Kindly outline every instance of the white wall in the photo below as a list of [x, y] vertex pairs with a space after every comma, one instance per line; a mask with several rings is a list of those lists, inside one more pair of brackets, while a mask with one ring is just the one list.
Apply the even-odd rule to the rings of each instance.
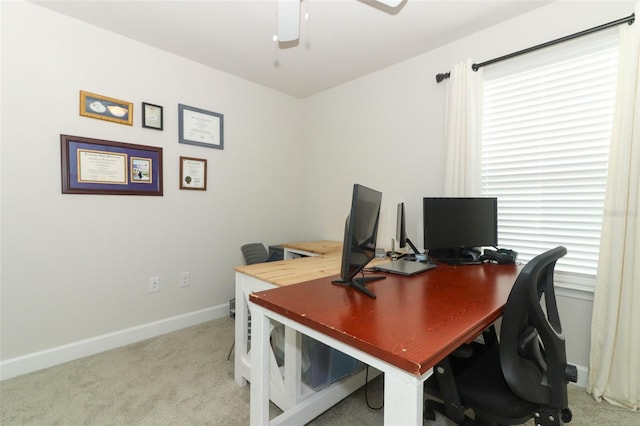
[[[395, 204], [405, 200], [407, 211], [407, 233], [419, 248], [423, 246], [421, 197], [442, 195], [444, 151], [444, 112], [446, 83], [436, 84], [435, 74], [448, 71], [456, 63], [469, 58], [481, 62], [630, 15], [635, 1], [568, 2], [560, 1], [477, 33], [399, 64], [306, 99], [304, 107], [305, 116], [304, 139], [307, 145], [308, 187], [312, 195], [308, 213], [326, 238], [340, 239], [349, 200], [350, 185], [355, 182], [370, 186], [383, 192], [383, 227], [379, 230], [378, 244], [388, 248], [395, 231]], [[569, 360], [586, 368], [588, 361], [592, 298], [591, 292], [563, 290], [558, 295], [567, 340]], [[337, 200], [332, 205], [326, 199]]]
[[[471, 56], [477, 63], [631, 14], [634, 1], [608, 2], [557, 2], [386, 69], [300, 101], [70, 19], [30, 4], [2, 4], [2, 360], [174, 316], [222, 305], [233, 295], [232, 266], [241, 262], [238, 246], [252, 239], [269, 243], [319, 238], [341, 240], [353, 182], [364, 184], [384, 192], [379, 244], [388, 247], [394, 228], [396, 202], [406, 202], [409, 237], [422, 247], [421, 197], [441, 194], [443, 179], [443, 136], [445, 84], [436, 84], [434, 75]], [[160, 146], [164, 148], [165, 196], [159, 197], [60, 195], [59, 133]], [[225, 113], [225, 151], [178, 145], [176, 111], [178, 102]], [[591, 295], [565, 291], [559, 296], [571, 362], [588, 365]], [[78, 90], [86, 90], [136, 102], [135, 126], [129, 127], [78, 116]], [[206, 194], [178, 190], [178, 159], [180, 155], [208, 158], [210, 177]], [[143, 101], [165, 105], [165, 132], [140, 128], [139, 103]], [[151, 276], [161, 276], [163, 290], [154, 295], [147, 294], [146, 281]], [[179, 290], [176, 279], [181, 271], [191, 271], [192, 288]], [[251, 179], [250, 170], [261, 178]]]
[[[303, 223], [302, 186], [292, 176], [300, 176], [304, 169], [299, 135], [300, 105], [302, 101], [69, 18], [30, 3], [2, 1], [2, 37], [2, 182], [1, 360], [5, 360], [159, 320], [220, 306], [225, 315], [234, 292], [233, 266], [243, 263], [239, 245], [254, 241], [270, 243], [308, 239], [307, 228]], [[61, 194], [60, 133], [164, 148], [164, 197]], [[224, 151], [178, 143], [177, 103], [224, 113]], [[79, 90], [83, 90], [134, 102], [134, 126], [128, 126], [79, 116]], [[179, 190], [179, 156], [205, 158], [208, 162], [207, 192]], [[140, 102], [164, 105], [164, 132], [142, 128]], [[161, 278], [161, 292], [151, 294], [146, 290], [149, 277]], [[190, 271], [191, 287], [178, 288], [179, 273]]]
[[[393, 66], [305, 99], [304, 109], [305, 121], [304, 131], [308, 185], [313, 195], [309, 205], [309, 214], [324, 224], [323, 234], [339, 238], [348, 207], [350, 184], [356, 182], [369, 185], [383, 192], [383, 210], [394, 217], [385, 222], [395, 222], [395, 204], [400, 201], [409, 202], [409, 235], [422, 246], [421, 197], [442, 194], [444, 151], [444, 115], [446, 83], [437, 84], [434, 77], [437, 73], [449, 71], [453, 65], [468, 58], [481, 62], [630, 15], [635, 1], [558, 1], [551, 4]], [[390, 225], [380, 231], [378, 243], [388, 247], [395, 228]], [[340, 211], [326, 201], [327, 197], [345, 200]]]

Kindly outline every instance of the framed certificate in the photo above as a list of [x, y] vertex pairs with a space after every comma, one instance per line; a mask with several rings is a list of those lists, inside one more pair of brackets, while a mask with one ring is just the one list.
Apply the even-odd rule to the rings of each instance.
[[142, 105], [142, 127], [154, 129], [159, 130], [163, 130], [163, 106], [155, 105], [143, 102]]
[[124, 195], [163, 195], [162, 174], [162, 148], [66, 135], [60, 135], [61, 144], [62, 194], [101, 194]]
[[224, 145], [223, 134], [223, 114], [213, 112], [202, 109], [179, 104], [179, 143], [188, 144], [218, 149], [223, 149]]
[[184, 157], [180, 156], [180, 189], [202, 190], [206, 190], [207, 166], [207, 160], [203, 159]]

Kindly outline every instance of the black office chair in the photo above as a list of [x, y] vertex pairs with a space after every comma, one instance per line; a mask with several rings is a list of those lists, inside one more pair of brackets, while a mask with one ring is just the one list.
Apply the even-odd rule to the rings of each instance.
[[[499, 344], [475, 345], [474, 351], [467, 359], [450, 356], [434, 367], [434, 374], [425, 383], [425, 393], [439, 399], [444, 403], [428, 400], [425, 404], [425, 420], [435, 420], [435, 411], [439, 411], [459, 425], [511, 425], [524, 423], [534, 417], [537, 425], [560, 425], [571, 420], [572, 415], [568, 406], [567, 385], [569, 381], [577, 382], [577, 371], [575, 366], [567, 364], [564, 338], [556, 303], [553, 277], [556, 261], [566, 254], [566, 248], [559, 246], [532, 259], [521, 271], [508, 298], [502, 318]], [[465, 410], [472, 410], [474, 417], [465, 416]], [[544, 295], [545, 309], [541, 307], [541, 299]]]

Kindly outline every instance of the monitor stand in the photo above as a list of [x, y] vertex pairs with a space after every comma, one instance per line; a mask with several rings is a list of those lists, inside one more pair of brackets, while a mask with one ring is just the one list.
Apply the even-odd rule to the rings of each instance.
[[483, 263], [482, 261], [476, 260], [472, 260], [461, 258], [439, 258], [438, 261], [447, 264], [456, 266], [473, 265], [478, 265]]
[[373, 281], [381, 280], [386, 278], [386, 276], [364, 276], [361, 278], [355, 278], [350, 282], [346, 282], [340, 279], [332, 280], [332, 284], [340, 285], [345, 286], [351, 287], [361, 292], [374, 299], [377, 297], [373, 292], [366, 288], [366, 283]]
[[476, 265], [484, 263], [480, 259], [480, 254], [479, 250], [472, 248], [457, 248], [452, 250], [449, 256], [437, 257], [435, 258], [440, 262], [456, 266], [471, 265]]
[[409, 261], [419, 261], [418, 258], [421, 254], [417, 248], [409, 238], [405, 238], [406, 243], [409, 245], [413, 253], [400, 253], [393, 250], [387, 253], [393, 260], [397, 260], [403, 258]]
[[415, 255], [417, 255], [421, 254], [416, 247], [410, 240], [409, 238], [406, 238], [406, 241], [409, 245], [413, 251]]

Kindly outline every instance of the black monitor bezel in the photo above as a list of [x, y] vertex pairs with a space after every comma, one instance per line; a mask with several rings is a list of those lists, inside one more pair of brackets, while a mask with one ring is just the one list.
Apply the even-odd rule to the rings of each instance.
[[[359, 278], [355, 278], [375, 256], [376, 243], [381, 207], [382, 193], [362, 185], [358, 184], [354, 184], [352, 195], [350, 212], [346, 220], [343, 242], [340, 277], [339, 281], [334, 279], [331, 283], [351, 286], [373, 298], [377, 297], [371, 291], [365, 288], [365, 282], [385, 278], [382, 276], [372, 276]], [[355, 248], [353, 245], [353, 238], [361, 209], [365, 208], [364, 201], [371, 201], [372, 198], [376, 207], [371, 211], [375, 210], [375, 213], [369, 212], [369, 220], [373, 219], [373, 230], [366, 240], [370, 243], [364, 247], [359, 247], [361, 251], [355, 253]], [[361, 261], [353, 263], [356, 254], [365, 254]]]
[[396, 227], [396, 240], [398, 243], [398, 248], [402, 248], [406, 247], [407, 242], [406, 221], [404, 203], [400, 202], [397, 206]]
[[[423, 197], [423, 221], [424, 247], [434, 257], [444, 257], [447, 253], [454, 257], [459, 257], [466, 250], [471, 250], [478, 247], [498, 246], [498, 224], [497, 197]], [[450, 222], [463, 217], [471, 218], [473, 211], [477, 212], [479, 208], [485, 212], [490, 211], [492, 216], [490, 221], [484, 222], [485, 235], [478, 234], [460, 238], [453, 238], [458, 232], [445, 232], [455, 226], [459, 226], [460, 222], [456, 224]], [[428, 218], [428, 210], [435, 204], [447, 205], [451, 214], [447, 216], [452, 220], [435, 223]], [[450, 242], [446, 243], [441, 239], [434, 241], [432, 232], [435, 228], [440, 233], [449, 235]], [[472, 210], [463, 210], [463, 206], [467, 208]], [[458, 203], [457, 209], [452, 208]], [[476, 207], [469, 205], [476, 203]]]

